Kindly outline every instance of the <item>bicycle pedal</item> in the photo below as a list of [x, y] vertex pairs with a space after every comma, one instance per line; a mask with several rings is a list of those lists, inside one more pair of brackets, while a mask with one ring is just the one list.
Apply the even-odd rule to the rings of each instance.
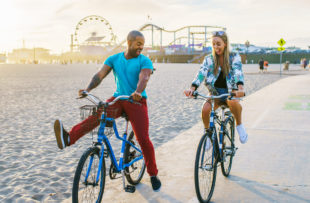
[[125, 188], [125, 191], [130, 193], [134, 193], [136, 189], [135, 186], [131, 185], [127, 185]]

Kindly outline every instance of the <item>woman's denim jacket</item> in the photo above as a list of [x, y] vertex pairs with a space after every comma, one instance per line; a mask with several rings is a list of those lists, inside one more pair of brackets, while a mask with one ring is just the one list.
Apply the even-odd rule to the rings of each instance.
[[[202, 64], [198, 73], [192, 83], [192, 86], [199, 87], [201, 83], [205, 80], [205, 85], [206, 85], [208, 89], [210, 94], [214, 95], [218, 95], [217, 91], [215, 89], [214, 85], [219, 76], [221, 71], [221, 67], [220, 66], [217, 75], [214, 75], [214, 62], [212, 54], [206, 56]], [[231, 53], [230, 56], [230, 70], [226, 78], [227, 87], [230, 92], [233, 89], [238, 89], [237, 85], [241, 84], [244, 85], [244, 77], [242, 69], [241, 56], [237, 53]]]

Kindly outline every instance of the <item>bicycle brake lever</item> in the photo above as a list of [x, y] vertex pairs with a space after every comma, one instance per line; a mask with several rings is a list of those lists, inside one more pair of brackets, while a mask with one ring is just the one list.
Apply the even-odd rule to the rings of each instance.
[[133, 97], [131, 95], [128, 99], [129, 102], [132, 103], [134, 102]]
[[229, 98], [228, 96], [228, 100], [234, 100], [236, 98], [232, 98], [236, 96], [237, 95], [233, 92], [231, 92]]
[[131, 95], [128, 99], [129, 102], [135, 104], [141, 105], [141, 103], [134, 101], [132, 96]]
[[82, 99], [86, 97], [87, 96], [82, 96], [80, 97], [75, 98], [77, 99]]

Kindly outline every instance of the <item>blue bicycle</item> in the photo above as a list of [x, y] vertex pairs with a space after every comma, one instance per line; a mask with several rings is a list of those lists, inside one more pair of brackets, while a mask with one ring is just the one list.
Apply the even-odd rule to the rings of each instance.
[[[133, 102], [131, 98], [127, 96], [119, 96], [110, 102], [104, 102], [95, 96], [87, 92], [83, 92], [85, 97], [96, 105], [87, 105], [80, 108], [85, 114], [85, 111], [96, 113], [96, 109], [103, 108], [103, 113], [101, 117], [97, 140], [92, 146], [85, 151], [79, 161], [75, 174], [73, 183], [72, 198], [72, 202], [101, 202], [103, 196], [105, 185], [106, 171], [105, 158], [111, 157], [111, 165], [109, 171], [109, 175], [111, 179], [116, 179], [118, 175], [122, 177], [124, 190], [131, 193], [135, 192], [135, 185], [139, 183], [144, 175], [145, 165], [141, 149], [136, 139], [133, 130], [129, 135], [127, 134], [128, 128], [128, 119], [126, 115], [122, 115], [125, 119], [125, 130], [122, 137], [120, 138], [114, 118], [107, 117], [107, 113], [108, 107], [112, 105], [120, 99], [126, 99]], [[122, 141], [120, 158], [118, 163], [111, 144], [108, 138], [114, 134], [115, 134], [116, 138]], [[125, 176], [130, 185], [126, 185]]]
[[204, 99], [210, 99], [211, 103], [210, 126], [206, 134], [203, 135], [199, 143], [196, 154], [195, 167], [194, 176], [195, 174], [195, 188], [197, 197], [200, 202], [204, 203], [209, 202], [214, 192], [217, 170], [218, 164], [220, 163], [223, 175], [228, 177], [232, 166], [232, 161], [237, 149], [234, 143], [234, 135], [235, 129], [234, 127], [235, 123], [234, 118], [229, 110], [225, 104], [220, 105], [220, 114], [214, 110], [214, 100], [224, 97], [231, 96], [229, 97], [235, 96], [234, 93], [223, 94], [218, 96], [206, 96], [195, 91], [193, 94], [194, 98], [200, 97]]

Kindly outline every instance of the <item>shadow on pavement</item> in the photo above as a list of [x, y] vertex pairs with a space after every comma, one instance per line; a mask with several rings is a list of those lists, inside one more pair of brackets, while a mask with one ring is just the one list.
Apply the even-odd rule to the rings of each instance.
[[271, 195], [272, 193], [270, 192], [275, 192], [282, 196], [288, 197], [297, 201], [309, 202], [310, 200], [310, 199], [306, 199], [297, 195], [288, 192], [289, 188], [287, 187], [294, 187], [292, 186], [282, 186], [285, 188], [278, 189], [274, 187], [279, 187], [279, 185], [275, 184], [272, 186], [255, 181], [243, 178], [238, 176], [231, 175], [227, 178], [249, 191], [253, 193], [266, 200], [273, 202], [279, 201], [278, 197], [274, 196], [276, 195]]

